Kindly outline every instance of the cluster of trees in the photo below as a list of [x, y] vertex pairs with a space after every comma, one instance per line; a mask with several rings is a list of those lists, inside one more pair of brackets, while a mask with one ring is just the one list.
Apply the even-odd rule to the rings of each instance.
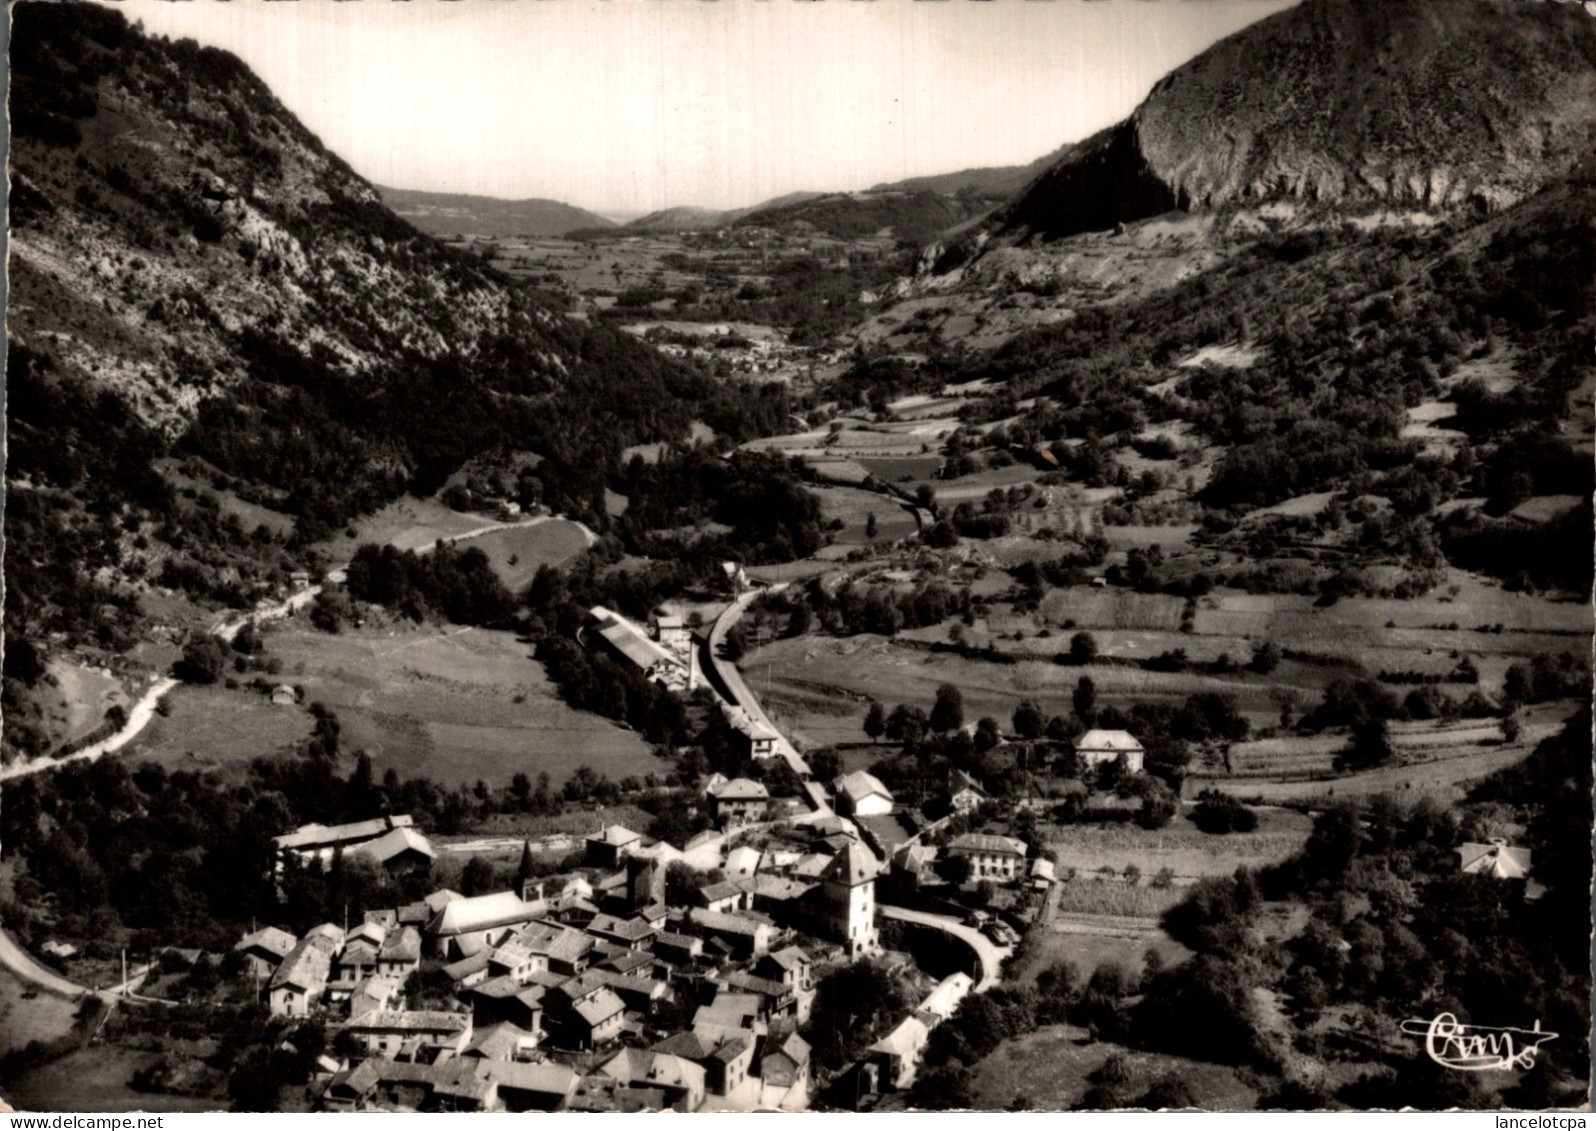
[[107, 570], [174, 586], [194, 595], [239, 606], [260, 586], [285, 579], [292, 561], [279, 540], [268, 531], [246, 532], [236, 519], [178, 494], [152, 465], [163, 449], [163, 437], [140, 422], [116, 393], [94, 389], [63, 371], [52, 356], [13, 340], [7, 348], [8, 478], [32, 487], [9, 491], [4, 518], [7, 558], [5, 622], [8, 641], [62, 634], [69, 645], [90, 645], [116, 652], [133, 646], [142, 620], [138, 601], [127, 589], [98, 579]]
[[[1069, 1023], [1086, 1029], [1098, 1038], [1122, 1042], [1135, 1041], [1137, 1032], [1154, 1027], [1174, 988], [1157, 949], [1148, 949], [1141, 972], [1128, 971], [1118, 962], [1102, 962], [1084, 979], [1075, 963], [1061, 961], [1039, 972], [1033, 985], [1018, 983], [999, 987], [985, 994], [968, 996], [950, 1019], [932, 1032], [910, 1101], [917, 1107], [940, 1111], [975, 1107], [970, 1068], [996, 1051], [1003, 1043], [1049, 1025]], [[1133, 1107], [1157, 1109], [1195, 1106], [1191, 1088], [1177, 1077], [1162, 1075], [1136, 1083], [1124, 1056], [1114, 1052], [1090, 1078], [1091, 1086], [1074, 1105], [1079, 1110], [1106, 1110]], [[1010, 1110], [1024, 1110], [1034, 1105], [1023, 1091], [1010, 1103]], [[1154, 1003], [1133, 1008], [1129, 1002], [1141, 993]], [[1178, 983], [1182, 994], [1190, 988], [1189, 981]]]
[[539, 637], [535, 654], [567, 703], [577, 708], [627, 723], [654, 743], [673, 746], [685, 741], [689, 719], [679, 697], [644, 677], [638, 670], [583, 647], [568, 638], [552, 633]]
[[[613, 528], [629, 552], [676, 560], [688, 552], [696, 558], [733, 558], [753, 563], [782, 562], [809, 556], [824, 544], [819, 499], [802, 486], [799, 471], [778, 455], [740, 451], [726, 458], [697, 447], [681, 451], [667, 451], [653, 464], [635, 456], [613, 480], [614, 489], [628, 498], [626, 513], [613, 521]], [[710, 521], [731, 528], [724, 535], [707, 535], [698, 528]]]
[[817, 579], [779, 593], [763, 595], [752, 604], [745, 621], [767, 626], [772, 619], [779, 621], [781, 635], [796, 636], [814, 630], [845, 636], [867, 633], [892, 636], [903, 630], [935, 626], [952, 616], [972, 624], [983, 605], [982, 599], [972, 597], [967, 587], [955, 588], [935, 577], [907, 588], [888, 584], [862, 584], [848, 579], [833, 591]]
[[417, 621], [436, 615], [457, 624], [488, 625], [504, 622], [515, 612], [516, 602], [494, 571], [486, 554], [478, 547], [461, 548], [441, 542], [428, 554], [398, 550], [390, 545], [364, 544], [357, 550], [347, 570], [346, 587], [353, 598], [393, 609]]
[[841, 968], [823, 977], [818, 984], [809, 1022], [803, 1033], [812, 1048], [816, 1062], [823, 1068], [834, 1071], [854, 1061], [868, 1046], [901, 1020], [912, 1001], [901, 985], [878, 964], [866, 959]]
[[[1284, 993], [1295, 1026], [1298, 1051], [1322, 1057], [1335, 1055], [1318, 1022], [1333, 1010], [1347, 1020], [1434, 1015], [1443, 1011], [1484, 1024], [1516, 1024], [1495, 1018], [1538, 1018], [1551, 1031], [1585, 1033], [1589, 1028], [1590, 951], [1585, 919], [1591, 871], [1589, 852], [1590, 718], [1587, 708], [1522, 763], [1499, 772], [1474, 789], [1461, 813], [1449, 813], [1430, 800], [1407, 806], [1387, 796], [1340, 805], [1320, 814], [1303, 852], [1278, 868], [1201, 883], [1165, 917], [1165, 929], [1198, 956], [1147, 985], [1130, 1036], [1144, 1046], [1276, 1070], [1291, 1053], [1255, 1023], [1251, 989], [1262, 984]], [[1355, 1106], [1488, 1107], [1501, 1102], [1546, 1107], [1564, 1093], [1583, 1092], [1590, 1067], [1584, 1041], [1559, 1049], [1545, 1045], [1537, 1069], [1500, 1100], [1453, 1074], [1448, 1084], [1428, 1067], [1421, 1049], [1397, 1054], [1378, 1044], [1365, 1044], [1358, 1056], [1386, 1066], [1334, 1095], [1311, 1089], [1282, 1090], [1281, 1106], [1320, 1107], [1338, 1098]], [[1486, 838], [1503, 805], [1524, 829], [1519, 843], [1530, 851], [1539, 898], [1529, 901], [1524, 882], [1459, 873], [1458, 846]], [[1306, 903], [1310, 922], [1281, 953], [1262, 950], [1253, 933], [1262, 898]]]
[[[1087, 781], [1090, 788], [1144, 797], [1144, 820], [1154, 827], [1167, 823], [1174, 813], [1171, 787], [1178, 790], [1194, 746], [1245, 739], [1251, 726], [1232, 696], [1211, 692], [1192, 693], [1182, 704], [1138, 702], [1125, 709], [1098, 706], [1095, 685], [1090, 676], [1082, 676], [1073, 692], [1073, 715], [1049, 717], [1036, 701], [1021, 700], [1010, 719], [1014, 741], [1004, 754], [994, 753], [1005, 737], [997, 719], [983, 716], [972, 731], [966, 733], [962, 693], [950, 684], [939, 688], [931, 711], [909, 703], [888, 708], [876, 700], [868, 705], [863, 722], [864, 733], [873, 740], [888, 739], [901, 749], [872, 766], [872, 772], [904, 799], [923, 803], [932, 798], [951, 767], [974, 774], [994, 796], [1011, 796], [1028, 787], [1036, 787], [1035, 771], [1047, 767], [1055, 778]], [[1143, 743], [1147, 780], [1133, 783], [1111, 765], [1090, 773], [1074, 752], [1073, 740], [1089, 727], [1129, 730]], [[1063, 818], [1076, 820], [1084, 810], [1086, 793], [1060, 801]]]

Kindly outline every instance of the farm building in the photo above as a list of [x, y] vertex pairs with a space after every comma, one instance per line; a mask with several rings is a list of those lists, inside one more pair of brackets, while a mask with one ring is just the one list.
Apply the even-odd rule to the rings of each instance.
[[[330, 865], [336, 853], [340, 850], [349, 855], [358, 848], [372, 853], [385, 865], [391, 860], [399, 864], [424, 861], [430, 864], [434, 854], [429, 842], [415, 827], [410, 815], [394, 815], [338, 826], [327, 826], [315, 823], [302, 826], [291, 833], [273, 838], [279, 861], [290, 853], [307, 863], [318, 857], [324, 867]], [[389, 835], [400, 831], [397, 837]]]
[[892, 812], [894, 801], [892, 794], [877, 778], [865, 771], [860, 770], [838, 777], [834, 783], [838, 808], [842, 812], [859, 817], [884, 815]]
[[271, 690], [270, 700], [273, 705], [284, 706], [293, 706], [297, 701], [297, 693], [291, 685], [285, 684], [279, 684]]
[[984, 834], [966, 833], [949, 842], [947, 850], [951, 855], [963, 857], [971, 861], [971, 879], [986, 879], [1011, 880], [1023, 873], [1027, 852], [1025, 843], [1015, 838]]
[[1093, 729], [1084, 733], [1075, 741], [1075, 751], [1085, 765], [1091, 767], [1114, 762], [1123, 756], [1131, 773], [1140, 773], [1143, 767], [1144, 751], [1142, 744], [1126, 731]]
[[1484, 875], [1500, 879], [1522, 879], [1528, 876], [1530, 869], [1530, 852], [1525, 849], [1508, 846], [1504, 839], [1494, 837], [1488, 844], [1466, 843], [1458, 850], [1461, 860], [1461, 871], [1466, 874]]
[[589, 609], [591, 623], [582, 630], [581, 639], [589, 646], [606, 652], [619, 661], [640, 671], [650, 680], [675, 691], [692, 691], [697, 685], [698, 677], [694, 650], [690, 647], [680, 654], [668, 649], [649, 637], [644, 629], [621, 615], [601, 606]]
[[345, 851], [346, 859], [361, 858], [369, 859], [390, 872], [427, 871], [431, 866], [436, 854], [426, 837], [411, 827], [397, 827], [378, 838]]

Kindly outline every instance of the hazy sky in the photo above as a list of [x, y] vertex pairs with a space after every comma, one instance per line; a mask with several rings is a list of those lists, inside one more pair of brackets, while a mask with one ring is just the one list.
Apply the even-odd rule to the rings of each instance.
[[264, 2], [260, 0], [123, 0], [115, 6], [153, 32], [221, 46], [244, 58], [310, 129], [365, 177], [392, 186], [508, 197], [549, 197], [597, 210], [646, 210], [678, 204], [735, 208], [799, 189], [859, 189], [890, 180], [986, 165], [1021, 165], [1124, 117], [1162, 75], [1214, 42], [1293, 0], [462, 0]]

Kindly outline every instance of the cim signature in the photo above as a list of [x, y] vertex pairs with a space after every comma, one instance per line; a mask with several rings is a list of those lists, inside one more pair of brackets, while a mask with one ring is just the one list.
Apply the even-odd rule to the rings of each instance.
[[1504, 1027], [1475, 1026], [1462, 1023], [1451, 1013], [1442, 1013], [1432, 1020], [1408, 1019], [1400, 1025], [1404, 1033], [1425, 1038], [1427, 1052], [1431, 1059], [1444, 1067], [1462, 1071], [1486, 1071], [1534, 1068], [1540, 1044], [1556, 1038], [1559, 1034], [1542, 1030], [1538, 1019], [1533, 1030]]

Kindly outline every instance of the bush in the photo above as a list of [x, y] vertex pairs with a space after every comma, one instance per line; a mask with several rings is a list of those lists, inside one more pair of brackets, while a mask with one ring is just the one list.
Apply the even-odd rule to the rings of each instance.
[[218, 638], [209, 634], [195, 636], [185, 647], [183, 656], [174, 666], [174, 674], [182, 681], [197, 684], [211, 684], [218, 680], [227, 666], [228, 654], [227, 646]]
[[1193, 822], [1205, 833], [1219, 835], [1235, 832], [1250, 832], [1257, 827], [1257, 817], [1253, 811], [1228, 794], [1208, 788], [1200, 794], [1192, 816]]

